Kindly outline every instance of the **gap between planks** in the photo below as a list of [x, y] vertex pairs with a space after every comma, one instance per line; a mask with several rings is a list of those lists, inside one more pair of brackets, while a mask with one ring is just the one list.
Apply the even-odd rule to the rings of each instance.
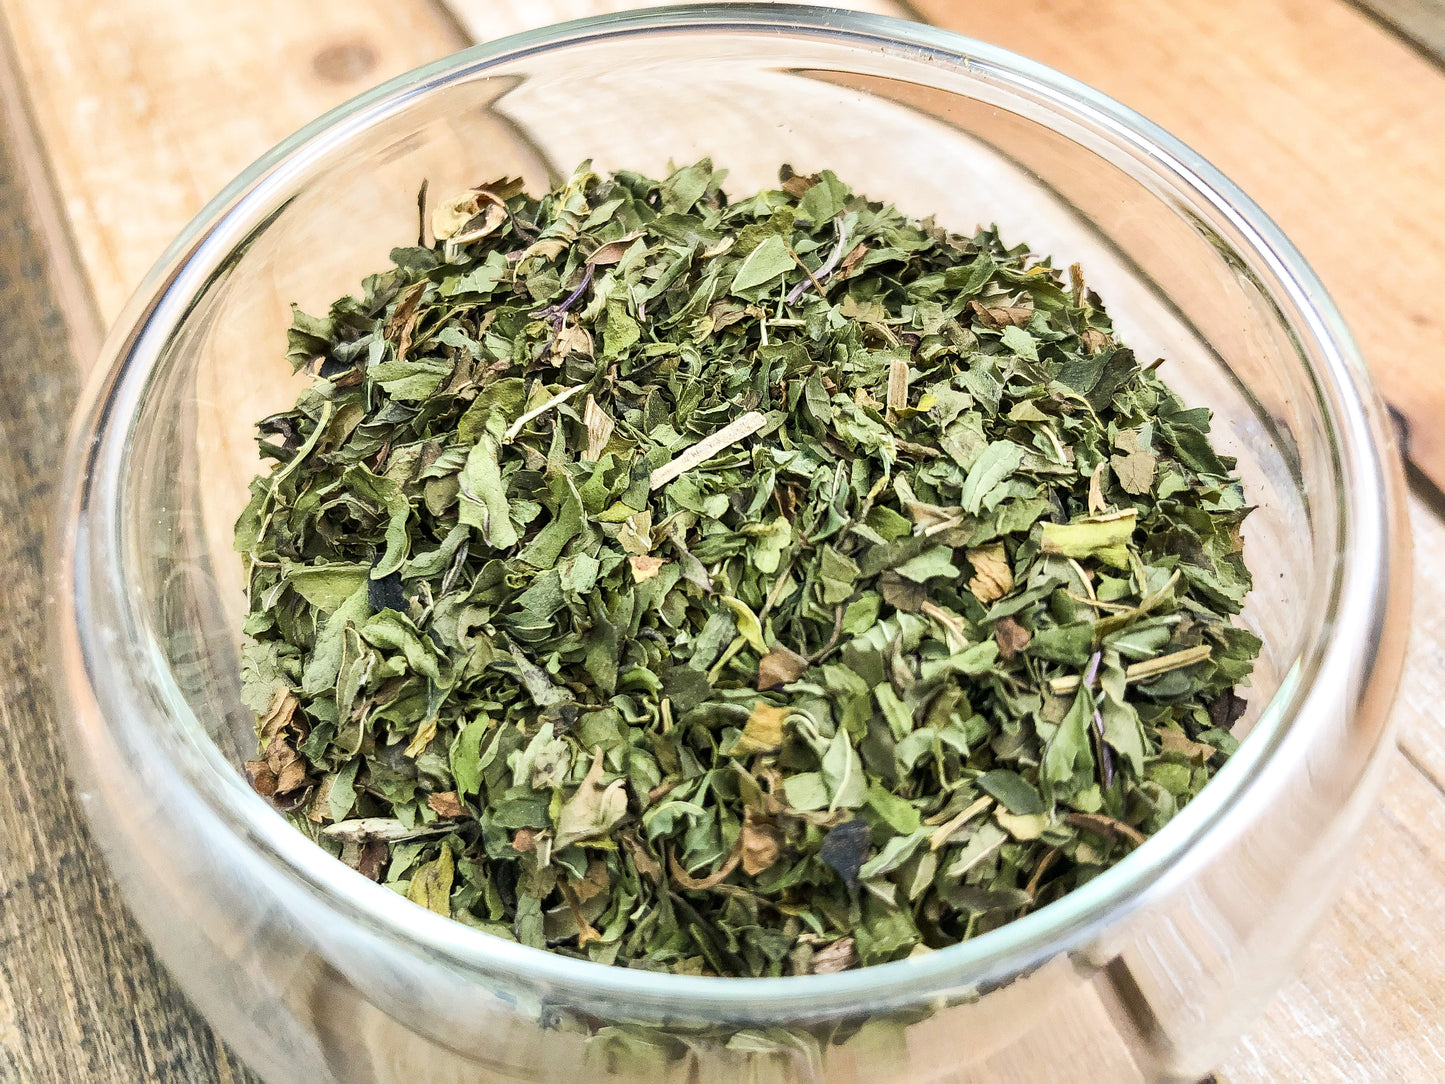
[[1410, 42], [1438, 63], [1445, 64], [1445, 0], [1345, 0], [1353, 6], [1359, 8], [1380, 22], [1383, 26]]

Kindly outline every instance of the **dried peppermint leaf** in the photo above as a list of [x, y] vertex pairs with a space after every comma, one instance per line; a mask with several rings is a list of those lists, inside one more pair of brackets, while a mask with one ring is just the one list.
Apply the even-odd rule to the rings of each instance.
[[314, 379], [292, 408], [257, 425], [269, 471], [256, 479], [235, 533], [249, 582], [241, 688], [257, 715], [258, 755], [245, 766], [254, 786], [336, 857], [426, 908], [523, 944], [594, 961], [691, 974], [823, 973], [893, 960], [974, 937], [1059, 898], [1128, 854], [1191, 799], [1231, 753], [1258, 639], [1233, 621], [1251, 585], [1239, 532], [1249, 510], [1231, 462], [1210, 446], [1210, 412], [1184, 402], [1118, 340], [1104, 306], [1082, 280], [987, 230], [961, 237], [855, 194], [836, 175], [782, 172], [779, 189], [727, 199], [706, 159], [659, 180], [580, 167], [557, 190], [533, 195], [514, 179], [482, 184], [433, 206], [433, 244], [395, 248], [392, 263], [317, 317], [297, 311], [283, 351]]

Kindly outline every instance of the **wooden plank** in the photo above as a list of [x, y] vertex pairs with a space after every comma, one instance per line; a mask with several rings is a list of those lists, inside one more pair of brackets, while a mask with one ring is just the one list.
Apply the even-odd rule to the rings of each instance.
[[1387, 1084], [1445, 1079], [1445, 982], [1439, 949], [1441, 889], [1445, 886], [1445, 806], [1436, 787], [1401, 756], [1396, 758], [1387, 780], [1384, 803], [1371, 822], [1364, 840], [1365, 858], [1351, 876], [1349, 888], [1323, 924], [1297, 971], [1221, 1069], [1229, 1084]]
[[1415, 544], [1417, 589], [1413, 602], [1410, 643], [1396, 711], [1400, 724], [1400, 744], [1403, 754], [1445, 794], [1445, 729], [1440, 723], [1445, 697], [1445, 588], [1445, 522], [1435, 510], [1418, 500], [1411, 502], [1410, 515]]
[[12, 201], [46, 249], [48, 269], [47, 283], [66, 314], [67, 332], [74, 357], [90, 358], [97, 356], [104, 331], [88, 279], [80, 267], [78, 253], [49, 168], [49, 161], [28, 109], [29, 98], [13, 47], [0, 22], [0, 138], [7, 140], [15, 190]]
[[392, 3], [313, 0], [300, 5], [273, 0], [218, 5], [169, 0], [93, 4], [86, 0], [3, 0], [0, 4], [0, 32], [7, 28], [29, 97], [30, 110], [103, 321], [109, 322], [168, 242], [207, 200], [265, 150], [315, 116], [381, 80], [465, 45], [452, 21], [426, 0], [396, 0]]
[[[164, 2], [99, 5], [64, 0], [58, 3], [0, 3], [5, 119], [25, 160], [0, 164], [0, 260], [0, 340], [6, 344], [6, 380], [20, 392], [0, 402], [0, 588], [0, 686], [0, 883], [0, 1081], [4, 1084], [132, 1084], [137, 1081], [259, 1084], [174, 988], [124, 909], [70, 796], [48, 682], [41, 540], [78, 375], [66, 343], [66, 326], [79, 330], [90, 303], [42, 272], [42, 244], [56, 251], [72, 238], [100, 319], [109, 321], [170, 238], [228, 180], [288, 132], [374, 82], [464, 45], [450, 20], [424, 0], [366, 4], [326, 0], [295, 6], [275, 0], [223, 6]], [[32, 190], [39, 178], [55, 182], [62, 216], [49, 217], [46, 203], [20, 207], [21, 173]], [[84, 365], [93, 357], [94, 337], [77, 343]], [[56, 294], [68, 298], [67, 312], [53, 307]]]

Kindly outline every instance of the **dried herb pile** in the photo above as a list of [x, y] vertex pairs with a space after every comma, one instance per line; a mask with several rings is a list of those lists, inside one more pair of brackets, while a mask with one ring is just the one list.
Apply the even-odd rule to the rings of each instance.
[[260, 421], [261, 451], [273, 461], [236, 528], [250, 581], [244, 695], [257, 712], [261, 755], [247, 766], [256, 787], [341, 860], [425, 907], [506, 938], [592, 960], [678, 972], [757, 976], [818, 972], [887, 961], [975, 936], [1056, 899], [1118, 861], [1191, 799], [1227, 756], [1258, 639], [1232, 623], [1250, 585], [1238, 530], [1248, 511], [1230, 461], [1211, 450], [1208, 410], [1188, 407], [1124, 346], [1076, 266], [1065, 273], [987, 230], [962, 238], [855, 195], [835, 176], [781, 174], [781, 187], [730, 203], [706, 160], [659, 180], [580, 167], [563, 187], [536, 199], [513, 180], [480, 186], [429, 215], [436, 243], [394, 250], [394, 265], [318, 318], [296, 311], [289, 358], [316, 378], [292, 410]]

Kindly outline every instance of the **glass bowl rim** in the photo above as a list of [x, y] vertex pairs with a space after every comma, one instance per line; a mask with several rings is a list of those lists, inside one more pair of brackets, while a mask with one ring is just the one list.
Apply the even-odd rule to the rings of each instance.
[[[549, 983], [603, 998], [666, 997], [672, 1005], [727, 1007], [751, 1016], [805, 1006], [811, 1011], [877, 1008], [883, 1001], [918, 1001], [940, 988], [986, 983], [1029, 967], [1119, 918], [1187, 872], [1185, 858], [1202, 854], [1217, 835], [1208, 831], [1243, 803], [1300, 720], [1317, 673], [1370, 656], [1384, 622], [1391, 521], [1379, 406], [1343, 320], [1301, 255], [1261, 209], [1208, 162], [1147, 119], [1070, 77], [1004, 49], [931, 26], [863, 13], [781, 4], [701, 4], [608, 14], [540, 28], [469, 48], [400, 75], [326, 113], [268, 151], [202, 209], [159, 259], [113, 326], [72, 430], [58, 543], [57, 588], [64, 602], [65, 677], [84, 687], [108, 729], [129, 718], [141, 727], [200, 733], [200, 724], [155, 650], [150, 681], [167, 686], [168, 719], [151, 719], [155, 699], [117, 693], [126, 683], [93, 680], [110, 666], [89, 614], [89, 594], [110, 590], [108, 602], [137, 628], [134, 604], [120, 589], [119, 480], [135, 412], [191, 302], [259, 224], [264, 225], [289, 181], [327, 150], [389, 117], [428, 91], [538, 52], [552, 52], [609, 38], [656, 33], [771, 32], [898, 52], [998, 80], [1048, 106], [1055, 117], [1087, 120], [1148, 162], [1155, 176], [1199, 196], [1239, 233], [1253, 268], [1264, 266], [1305, 325], [1281, 313], [1292, 332], [1307, 334], [1324, 366], [1305, 366], [1331, 437], [1334, 480], [1342, 495], [1336, 555], [1325, 621], [1284, 676], [1247, 741], [1204, 791], [1137, 852], [1062, 899], [978, 938], [917, 957], [830, 975], [751, 979], [683, 976], [597, 964], [515, 944], [426, 911], [335, 861], [317, 862], [317, 848], [258, 797], [212, 744], [200, 763], [181, 757], [171, 762], [190, 791], [237, 840], [293, 886], [307, 890], [343, 917], [462, 970], [523, 985]], [[1327, 633], [1348, 616], [1371, 633], [1351, 643]], [[103, 576], [79, 550], [109, 539]]]

